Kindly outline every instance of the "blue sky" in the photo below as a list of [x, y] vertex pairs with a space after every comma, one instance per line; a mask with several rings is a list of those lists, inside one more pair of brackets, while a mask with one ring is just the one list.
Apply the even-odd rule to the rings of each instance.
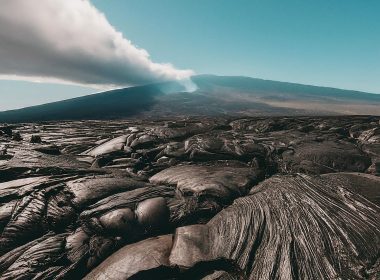
[[171, 61], [175, 66], [191, 68], [198, 73], [210, 73], [226, 75], [244, 75], [284, 81], [290, 81], [369, 91], [380, 92], [380, 0], [365, 1], [355, 0], [320, 0], [316, 1], [300, 0], [193, 0], [189, 1], [167, 0], [154, 1], [134, 0], [118, 0], [110, 1], [98, 0], [92, 2], [105, 13], [110, 22], [114, 25], [136, 44], [147, 49], [154, 60]]
[[[157, 63], [169, 62], [179, 69], [191, 69], [198, 74], [206, 73], [221, 75], [242, 75], [267, 79], [341, 88], [380, 93], [380, 1], [376, 0], [320, 0], [316, 1], [300, 0], [150, 0], [91, 0], [92, 4], [105, 15], [109, 23], [135, 45], [149, 52], [151, 60]], [[86, 86], [60, 85], [42, 82], [37, 84], [28, 82], [0, 80], [0, 110], [19, 107], [72, 97], [99, 91], [97, 88]]]

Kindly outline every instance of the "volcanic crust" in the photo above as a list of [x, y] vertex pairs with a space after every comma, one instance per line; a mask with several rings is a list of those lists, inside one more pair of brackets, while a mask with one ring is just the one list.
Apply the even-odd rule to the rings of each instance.
[[153, 120], [77, 121], [26, 123], [0, 126], [0, 280], [9, 279], [238, 279], [380, 279], [380, 116], [344, 116], [339, 117], [307, 117], [203, 118], [199, 117]]

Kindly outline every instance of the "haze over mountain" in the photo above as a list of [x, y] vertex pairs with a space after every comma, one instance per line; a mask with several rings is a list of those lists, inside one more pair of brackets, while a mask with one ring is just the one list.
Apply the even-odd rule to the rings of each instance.
[[0, 122], [15, 122], [86, 119], [112, 119], [119, 118], [152, 117], [158, 118], [187, 115], [191, 116], [244, 115], [251, 116], [274, 115], [310, 115], [363, 114], [380, 115], [380, 95], [355, 91], [257, 79], [248, 77], [230, 76], [198, 75], [191, 78], [197, 88], [194, 92], [189, 92], [187, 87], [179, 82], [168, 82], [118, 89], [77, 98], [15, 110], [0, 112]]

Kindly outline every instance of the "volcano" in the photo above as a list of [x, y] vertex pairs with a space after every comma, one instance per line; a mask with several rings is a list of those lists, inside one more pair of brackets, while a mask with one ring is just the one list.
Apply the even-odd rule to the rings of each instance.
[[13, 122], [92, 119], [151, 118], [156, 118], [182, 116], [255, 116], [338, 115], [380, 115], [380, 95], [376, 94], [347, 90], [282, 82], [237, 76], [198, 75], [192, 77], [190, 82], [196, 90], [190, 93], [182, 82], [166, 82], [118, 89], [51, 103], [14, 110], [0, 112], [0, 122]]

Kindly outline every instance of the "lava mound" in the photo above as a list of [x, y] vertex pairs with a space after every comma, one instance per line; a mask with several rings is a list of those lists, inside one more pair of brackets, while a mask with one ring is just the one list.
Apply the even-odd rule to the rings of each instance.
[[0, 127], [8, 128], [0, 136], [0, 279], [280, 279], [378, 279], [380, 275], [380, 117], [353, 116], [348, 117], [240, 118], [186, 118], [154, 120], [76, 121], [28, 123]]

